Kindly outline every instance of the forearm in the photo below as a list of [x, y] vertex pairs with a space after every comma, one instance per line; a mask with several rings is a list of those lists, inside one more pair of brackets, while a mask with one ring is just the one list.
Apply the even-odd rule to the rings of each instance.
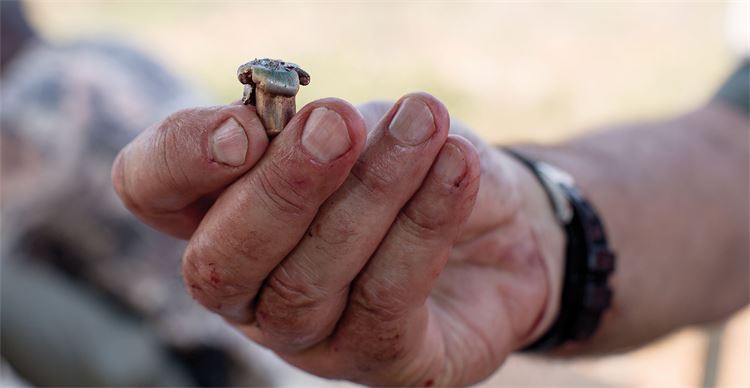
[[611, 280], [615, 297], [596, 334], [589, 342], [569, 347], [569, 352], [615, 351], [640, 344], [684, 325], [713, 321], [727, 316], [748, 302], [748, 137], [748, 118], [719, 104], [712, 104], [673, 120], [615, 128], [553, 146], [522, 146], [517, 148], [532, 157], [549, 162], [571, 173], [584, 194], [591, 200], [603, 219], [614, 251], [618, 254], [617, 268]]

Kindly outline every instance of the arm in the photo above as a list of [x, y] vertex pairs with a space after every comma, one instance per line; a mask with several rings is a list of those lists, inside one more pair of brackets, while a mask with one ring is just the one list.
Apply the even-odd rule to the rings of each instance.
[[[538, 339], [556, 317], [562, 281], [563, 236], [541, 187], [527, 168], [455, 123], [450, 127], [446, 108], [432, 96], [421, 94], [407, 95], [395, 104], [369, 104], [359, 108], [331, 98], [306, 105], [270, 145], [254, 110], [240, 105], [180, 111], [145, 131], [121, 152], [113, 168], [113, 185], [128, 208], [146, 222], [163, 231], [190, 240], [182, 265], [186, 286], [197, 301], [224, 318], [251, 340], [272, 350], [289, 363], [317, 375], [376, 385], [467, 385], [493, 374], [509, 354]], [[570, 170], [601, 212], [621, 261], [615, 276], [615, 305], [587, 350], [612, 350], [634, 345], [682, 325], [724, 316], [745, 303], [747, 262], [747, 174], [736, 173], [747, 165], [746, 121], [719, 107], [710, 107], [668, 124], [610, 131], [554, 147], [523, 147], [527, 153]]]
[[572, 174], [583, 192], [593, 203], [605, 223], [612, 246], [619, 256], [616, 270], [611, 281], [615, 296], [613, 305], [605, 315], [600, 328], [589, 343], [570, 346], [563, 353], [581, 353], [619, 350], [641, 344], [685, 325], [708, 322], [726, 317], [748, 302], [748, 127], [747, 118], [724, 104], [716, 102], [672, 120], [614, 128], [552, 146], [521, 146], [516, 148], [530, 156], [553, 164]]

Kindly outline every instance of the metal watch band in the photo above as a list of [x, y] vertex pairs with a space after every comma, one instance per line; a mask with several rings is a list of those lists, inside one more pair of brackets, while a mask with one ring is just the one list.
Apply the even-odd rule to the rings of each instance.
[[514, 150], [506, 149], [509, 154], [529, 168], [533, 174], [543, 187], [555, 212], [558, 221], [564, 229], [566, 237], [564, 278], [558, 315], [549, 329], [538, 339], [522, 350], [538, 352], [550, 350], [569, 341], [582, 341], [591, 337], [596, 330], [604, 312], [611, 304], [612, 291], [608, 284], [608, 279], [615, 267], [615, 255], [609, 248], [604, 227], [596, 211], [575, 187], [572, 178], [562, 171], [548, 164], [531, 160]]

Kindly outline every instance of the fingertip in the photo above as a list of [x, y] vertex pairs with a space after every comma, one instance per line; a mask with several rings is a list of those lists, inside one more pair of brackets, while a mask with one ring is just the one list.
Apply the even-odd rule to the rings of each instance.
[[[478, 152], [472, 143], [460, 136], [456, 135], [449, 135], [446, 141], [437, 157], [433, 167], [433, 174], [443, 182], [456, 188], [470, 191], [478, 189], [478, 179], [480, 174], [480, 164]], [[477, 186], [476, 188], [472, 188], [472, 186]]]
[[417, 92], [404, 95], [381, 117], [376, 127], [380, 129], [380, 133], [386, 134], [399, 144], [410, 147], [420, 147], [424, 145], [431, 147], [436, 147], [435, 150], [444, 143], [450, 127], [450, 120], [447, 109], [438, 99], [431, 95], [423, 92]]
[[460, 135], [450, 134], [446, 140], [446, 144], [450, 144], [460, 149], [466, 160], [467, 174], [468, 177], [478, 176], [480, 172], [480, 163], [479, 152], [472, 142]]
[[425, 92], [420, 91], [411, 93], [405, 95], [395, 104], [398, 105], [408, 98], [415, 98], [420, 100], [426, 104], [430, 110], [434, 119], [437, 133], [447, 133], [450, 127], [450, 116], [446, 107], [437, 97]]

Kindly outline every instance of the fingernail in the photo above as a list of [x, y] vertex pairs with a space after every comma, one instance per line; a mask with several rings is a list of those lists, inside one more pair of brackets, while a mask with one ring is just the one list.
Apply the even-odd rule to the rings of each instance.
[[428, 106], [418, 98], [410, 97], [402, 102], [397, 112], [389, 125], [389, 130], [392, 135], [401, 142], [410, 145], [416, 145], [422, 143], [432, 135], [435, 130], [435, 125], [433, 116]]
[[344, 154], [351, 147], [351, 143], [346, 125], [341, 116], [334, 111], [323, 107], [318, 107], [311, 112], [304, 127], [302, 137], [302, 144], [306, 150], [316, 158], [319, 162], [328, 162], [333, 160]]
[[232, 166], [241, 166], [245, 161], [248, 148], [248, 140], [244, 130], [235, 118], [229, 118], [220, 125], [214, 132], [211, 138], [211, 149], [213, 160], [225, 164]]
[[460, 148], [448, 142], [443, 148], [434, 166], [437, 177], [446, 183], [452, 185], [458, 185], [464, 177], [466, 170], [466, 161], [463, 153]]

